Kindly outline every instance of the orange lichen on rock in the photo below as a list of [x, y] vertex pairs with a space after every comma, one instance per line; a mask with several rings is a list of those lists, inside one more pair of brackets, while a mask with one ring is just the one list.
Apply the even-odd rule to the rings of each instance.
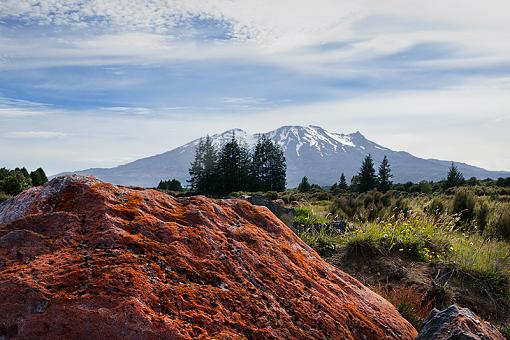
[[0, 206], [0, 337], [16, 338], [169, 339], [211, 338], [226, 339], [249, 338], [411, 339], [417, 335], [416, 330], [402, 318], [391, 304], [348, 275], [326, 263], [267, 209], [239, 200], [214, 200], [203, 197], [174, 198], [158, 191], [115, 186], [89, 177], [70, 176], [55, 179], [43, 186], [31, 189]]

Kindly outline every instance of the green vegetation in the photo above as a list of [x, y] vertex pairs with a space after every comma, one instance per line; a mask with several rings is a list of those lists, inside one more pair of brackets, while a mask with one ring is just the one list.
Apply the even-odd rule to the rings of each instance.
[[[347, 266], [352, 274], [363, 282], [367, 281], [382, 295], [395, 305], [399, 312], [418, 328], [432, 307], [445, 308], [454, 301], [478, 311], [500, 327], [509, 321], [510, 295], [510, 179], [484, 180], [470, 179], [466, 181], [453, 163], [444, 181], [400, 184], [392, 184], [390, 167], [387, 160], [382, 162], [376, 177], [372, 162], [368, 156], [350, 186], [341, 186], [341, 181], [328, 188], [322, 188], [312, 184], [305, 177], [298, 189], [277, 193], [270, 199], [281, 199], [287, 204], [297, 205], [294, 229], [303, 240], [329, 261], [343, 269]], [[364, 259], [370, 259], [368, 267], [372, 266], [374, 261], [380, 261], [377, 268], [370, 272]], [[391, 279], [392, 275], [405, 275], [405, 280]], [[403, 266], [403, 274], [398, 274]]]
[[454, 164], [453, 161], [448, 172], [448, 174], [446, 180], [444, 184], [444, 188], [446, 189], [459, 186], [463, 184], [465, 182], [463, 174], [459, 172], [457, 168]]
[[198, 143], [194, 160], [189, 168], [191, 192], [213, 196], [223, 196], [235, 192], [248, 190], [253, 191], [285, 191], [286, 179], [286, 167], [285, 158], [280, 147], [264, 136], [260, 138], [252, 154], [250, 153], [247, 146], [239, 144], [233, 135], [231, 141], [222, 146], [221, 150], [216, 150], [209, 135]]
[[0, 203], [12, 197], [33, 186], [42, 185], [49, 180], [41, 167], [30, 173], [24, 168], [18, 168], [11, 170], [4, 168], [0, 168]]
[[176, 191], [176, 192], [183, 191], [183, 189], [181, 183], [177, 179], [174, 179], [170, 180], [165, 180], [167, 181], [161, 180], [157, 187], [157, 189], [161, 190]]

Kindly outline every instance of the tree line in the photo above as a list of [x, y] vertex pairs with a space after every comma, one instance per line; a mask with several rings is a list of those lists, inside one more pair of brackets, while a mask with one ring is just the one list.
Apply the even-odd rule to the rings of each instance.
[[238, 143], [233, 133], [231, 140], [218, 149], [213, 144], [212, 139], [208, 136], [200, 140], [197, 146], [194, 159], [189, 170], [190, 178], [188, 182], [193, 192], [210, 196], [221, 196], [238, 191], [284, 191], [286, 186], [286, 161], [281, 147], [265, 136], [260, 137], [252, 152], [245, 144]]
[[[443, 190], [471, 183], [476, 186], [480, 182], [475, 178], [471, 178], [466, 181], [463, 175], [458, 169], [453, 162], [450, 167], [447, 174], [446, 179], [438, 183], [423, 181], [417, 184], [410, 182], [402, 184], [393, 184], [392, 179], [391, 167], [388, 159], [385, 155], [376, 172], [373, 159], [369, 153], [363, 160], [360, 168], [357, 174], [351, 178], [351, 185], [348, 185], [344, 173], [341, 174], [340, 180], [331, 186], [330, 191], [335, 192], [347, 191], [358, 192], [367, 192], [373, 190], [384, 192], [391, 190], [425, 192], [437, 191], [437, 187]], [[310, 184], [308, 179], [305, 175], [298, 186], [298, 191], [302, 192], [306, 192], [316, 188], [320, 189], [320, 185]], [[497, 183], [506, 184], [507, 179], [498, 179]]]
[[39, 168], [29, 173], [25, 167], [21, 168], [16, 168], [13, 170], [8, 169], [4, 167], [5, 168], [0, 168], [0, 191], [8, 195], [12, 196], [16, 195], [29, 188], [34, 186], [38, 186], [46, 183], [48, 179], [43, 169]]

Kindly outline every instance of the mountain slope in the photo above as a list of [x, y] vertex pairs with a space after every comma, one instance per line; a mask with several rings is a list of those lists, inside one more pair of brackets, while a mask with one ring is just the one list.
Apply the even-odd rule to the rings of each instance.
[[[358, 170], [363, 159], [367, 154], [371, 154], [376, 164], [380, 163], [386, 154], [391, 164], [395, 182], [401, 182], [427, 180], [438, 180], [445, 177], [451, 161], [418, 158], [406, 152], [390, 150], [367, 139], [359, 132], [348, 134], [333, 133], [317, 126], [284, 126], [264, 134], [283, 148], [287, 162], [287, 181], [289, 187], [295, 187], [305, 174], [314, 184], [329, 185], [337, 181], [343, 171], [349, 180]], [[157, 185], [160, 179], [175, 178], [184, 183], [188, 178], [188, 168], [194, 157], [195, 149], [200, 139], [198, 139], [165, 153], [141, 159], [113, 168], [97, 168], [73, 172], [77, 174], [92, 175], [109, 182], [116, 184], [148, 187]], [[262, 134], [249, 135], [239, 128], [211, 136], [215, 145], [219, 147], [235, 135], [238, 140], [252, 147]], [[510, 172], [490, 171], [463, 163], [456, 163], [459, 170], [463, 172], [465, 177], [493, 178], [510, 176]]]

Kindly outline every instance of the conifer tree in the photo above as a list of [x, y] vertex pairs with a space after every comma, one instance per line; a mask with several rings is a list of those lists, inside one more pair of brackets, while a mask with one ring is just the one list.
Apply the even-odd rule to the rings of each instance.
[[384, 156], [383, 160], [380, 165], [378, 171], [378, 175], [377, 180], [378, 184], [378, 188], [381, 192], [385, 192], [389, 190], [391, 187], [392, 183], [391, 178], [394, 176], [391, 174], [391, 170], [389, 162], [386, 156]]
[[306, 192], [310, 191], [311, 187], [311, 186], [307, 177], [308, 176], [304, 176], [301, 181], [297, 188], [299, 192]]
[[191, 168], [189, 169], [190, 179], [189, 181], [192, 191], [207, 195], [215, 194], [217, 190], [217, 153], [212, 143], [212, 139], [208, 136], [204, 139], [201, 139], [197, 147], [194, 160], [191, 164]]
[[346, 181], [346, 179], [344, 173], [342, 173], [340, 177], [340, 180], [337, 187], [341, 190], [346, 190], [348, 189], [348, 185]]
[[270, 141], [271, 143], [269, 160], [270, 160], [270, 190], [277, 191], [284, 191], [286, 187], [286, 160], [283, 151], [280, 146]]
[[161, 190], [165, 190], [167, 189], [167, 185], [166, 181], [160, 180], [159, 185], [158, 183], [157, 189]]
[[36, 171], [37, 172], [38, 172], [41, 179], [41, 184], [43, 184], [49, 181], [48, 180], [48, 179], [44, 171], [40, 166]]
[[47, 182], [49, 180], [48, 179], [43, 169], [42, 168], [38, 168], [37, 170], [31, 172], [29, 176], [31, 179], [33, 187], [34, 186], [38, 186], [43, 184]]
[[246, 191], [250, 190], [251, 182], [250, 174], [251, 164], [251, 156], [248, 145], [246, 143], [242, 143], [239, 145], [240, 151], [239, 174], [239, 180], [240, 190]]
[[366, 192], [371, 190], [375, 188], [377, 184], [377, 180], [375, 172], [373, 160], [369, 153], [364, 159], [358, 174], [357, 176], [359, 181], [358, 188], [358, 192]]
[[444, 185], [445, 189], [456, 187], [461, 185], [465, 182], [463, 174], [459, 171], [453, 162], [452, 162], [448, 172], [446, 180]]
[[252, 191], [281, 191], [285, 190], [286, 182], [286, 164], [282, 149], [265, 136], [262, 136], [257, 143], [253, 154], [250, 173], [252, 181]]
[[42, 184], [42, 179], [39, 172], [35, 171], [32, 171], [30, 174], [31, 181], [33, 186], [38, 186]]
[[224, 144], [220, 152], [218, 163], [218, 168], [217, 172], [219, 177], [219, 194], [224, 195], [232, 192], [241, 190], [241, 149], [233, 133], [231, 141]]

